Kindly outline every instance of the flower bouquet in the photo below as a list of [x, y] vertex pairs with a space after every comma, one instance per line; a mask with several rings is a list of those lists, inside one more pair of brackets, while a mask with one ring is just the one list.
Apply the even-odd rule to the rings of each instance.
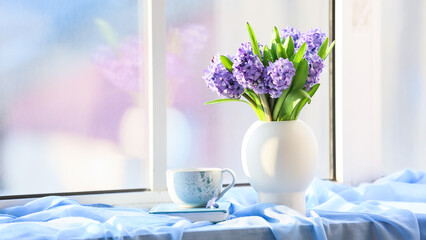
[[215, 55], [211, 61], [211, 65], [204, 71], [203, 77], [208, 87], [219, 94], [223, 98], [205, 103], [212, 104], [233, 101], [248, 103], [254, 110], [261, 121], [281, 121], [296, 120], [306, 103], [310, 103], [312, 98], [319, 86], [319, 76], [324, 66], [324, 61], [334, 47], [334, 40], [329, 47], [329, 41], [325, 34], [318, 29], [312, 29], [302, 34], [296, 29], [288, 27], [279, 32], [276, 26], [274, 28], [270, 46], [264, 46], [257, 42], [254, 32], [249, 23], [247, 23], [248, 32], [250, 37], [250, 42], [242, 43], [235, 56], [226, 55]]

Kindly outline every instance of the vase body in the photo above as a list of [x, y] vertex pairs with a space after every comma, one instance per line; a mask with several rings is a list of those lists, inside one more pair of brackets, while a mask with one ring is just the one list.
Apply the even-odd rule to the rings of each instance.
[[258, 121], [252, 124], [247, 131], [244, 137], [242, 147], [242, 159], [243, 169], [251, 184], [258, 194], [259, 198], [259, 202], [264, 202], [285, 205], [305, 214], [305, 191], [313, 179], [317, 167], [318, 149], [318, 145], [315, 137], [310, 127], [300, 120], [293, 120], [291, 121]]

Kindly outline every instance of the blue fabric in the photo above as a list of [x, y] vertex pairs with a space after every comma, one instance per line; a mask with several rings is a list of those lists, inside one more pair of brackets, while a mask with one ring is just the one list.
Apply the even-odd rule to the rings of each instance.
[[276, 239], [365, 239], [366, 235], [370, 239], [426, 239], [426, 172], [405, 170], [380, 179], [373, 183], [354, 187], [333, 182], [315, 179], [306, 193], [307, 217], [302, 215], [285, 206], [261, 203], [257, 203], [257, 196], [253, 188], [233, 188], [220, 200], [232, 202], [230, 220], [215, 224], [208, 222], [191, 222], [182, 218], [157, 215], [149, 215], [146, 209], [115, 207], [100, 204], [94, 205], [83, 205], [74, 200], [56, 196], [41, 198], [22, 206], [8, 208], [0, 210], [0, 239], [56, 239], [117, 238], [128, 236], [168, 234], [174, 239], [180, 239], [184, 231], [214, 230], [253, 227], [269, 227]]

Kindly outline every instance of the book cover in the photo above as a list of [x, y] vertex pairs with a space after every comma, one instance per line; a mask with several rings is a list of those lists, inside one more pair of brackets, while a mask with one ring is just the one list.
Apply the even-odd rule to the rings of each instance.
[[154, 206], [149, 213], [152, 214], [161, 214], [173, 216], [183, 217], [193, 221], [205, 221], [218, 222], [226, 220], [229, 214], [229, 210], [230, 204], [229, 202], [218, 202], [219, 208], [185, 208], [173, 203], [161, 204]]

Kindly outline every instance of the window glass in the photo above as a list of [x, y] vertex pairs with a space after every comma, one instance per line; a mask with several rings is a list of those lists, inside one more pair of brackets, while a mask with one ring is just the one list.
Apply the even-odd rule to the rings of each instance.
[[385, 173], [393, 172], [407, 167], [417, 169], [426, 170], [426, 163], [425, 159], [426, 153], [426, 77], [426, 43], [426, 2], [419, 0], [410, 1], [396, 0], [391, 0], [382, 5], [382, 99], [382, 163]]
[[146, 51], [142, 35], [143, 19], [138, 1], [130, 0], [61, 0], [57, 1], [5, 0], [0, 3], [0, 177], [0, 195], [44, 193], [147, 187], [147, 134], [146, 95], [144, 77], [144, 69], [139, 67], [144, 64]]
[[[232, 169], [236, 172], [239, 182], [247, 182], [241, 167], [241, 144], [245, 132], [252, 123], [257, 120], [253, 111], [250, 107], [240, 103], [228, 103], [204, 106], [205, 102], [219, 98], [217, 94], [208, 89], [202, 77], [204, 69], [208, 66], [212, 57], [218, 53], [225, 54], [235, 54], [241, 43], [250, 41], [246, 28], [246, 21], [250, 22], [260, 43], [269, 44], [272, 28], [276, 25], [280, 30], [287, 26], [295, 27], [304, 32], [312, 28], [320, 28], [328, 35], [329, 22], [328, 0], [310, 1], [270, 0], [266, 1], [244, 0], [227, 1], [223, 0], [210, 1], [186, 0], [167, 0], [167, 43], [168, 115], [167, 119], [168, 143], [168, 168], [193, 167], [227, 167]], [[310, 105], [306, 106], [302, 112], [300, 118], [310, 125], [317, 138], [319, 146], [319, 163], [316, 177], [329, 178], [329, 83], [327, 66], [321, 76], [321, 86]]]

